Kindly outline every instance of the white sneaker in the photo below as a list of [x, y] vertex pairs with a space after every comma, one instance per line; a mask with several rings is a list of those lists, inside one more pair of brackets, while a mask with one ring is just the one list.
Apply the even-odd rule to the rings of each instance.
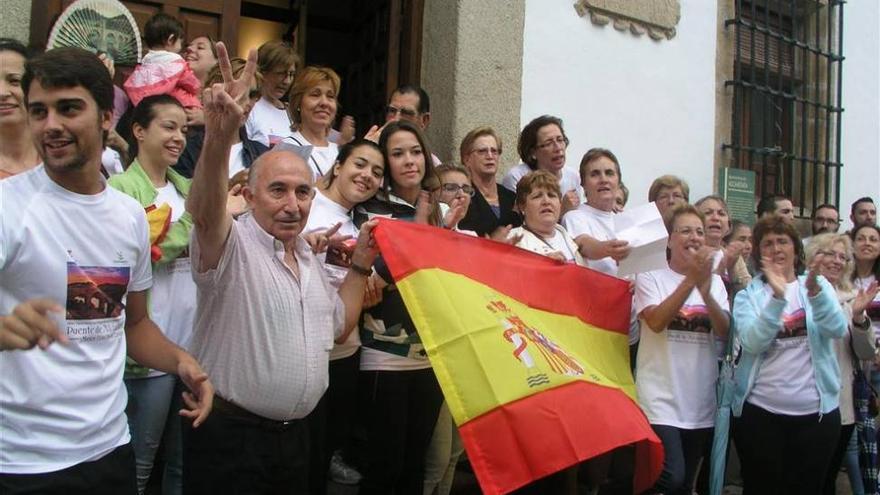
[[362, 475], [354, 468], [346, 464], [342, 458], [339, 451], [336, 451], [331, 458], [328, 474], [333, 481], [341, 484], [352, 485], [358, 485], [362, 479]]

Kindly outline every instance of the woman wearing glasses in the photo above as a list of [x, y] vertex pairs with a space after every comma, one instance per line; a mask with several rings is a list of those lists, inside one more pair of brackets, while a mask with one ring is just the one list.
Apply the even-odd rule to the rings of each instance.
[[812, 260], [808, 275], [798, 275], [803, 269], [802, 243], [795, 227], [784, 218], [774, 215], [758, 220], [753, 233], [755, 247], [752, 253], [762, 273], [735, 297], [733, 313], [737, 338], [741, 345], [741, 356], [735, 374], [733, 435], [741, 462], [745, 493], [780, 493], [819, 494], [840, 432], [839, 396], [841, 379], [834, 341], [847, 333], [848, 323], [832, 285], [818, 273], [820, 260]]
[[290, 115], [295, 131], [283, 141], [301, 147], [312, 146], [311, 154], [307, 161], [316, 179], [321, 177], [333, 167], [338, 153], [338, 145], [329, 140], [329, 134], [337, 114], [337, 98], [340, 90], [341, 80], [336, 72], [327, 67], [309, 66], [301, 70], [296, 79], [291, 90], [290, 103]]
[[703, 215], [693, 206], [685, 204], [671, 209], [667, 216], [669, 259], [668, 268], [639, 274], [636, 279], [635, 310], [642, 322], [636, 369], [636, 384], [639, 402], [654, 430], [661, 439], [666, 454], [662, 473], [654, 488], [659, 492], [670, 494], [690, 494], [699, 462], [712, 435], [716, 406], [715, 385], [718, 374], [716, 345], [728, 335], [730, 318], [726, 291], [720, 277], [712, 273], [712, 250], [705, 245], [705, 227]]
[[260, 142], [265, 146], [272, 147], [283, 139], [291, 134], [291, 123], [287, 110], [287, 105], [284, 101], [294, 80], [296, 65], [299, 60], [294, 48], [290, 44], [279, 41], [270, 41], [260, 46], [258, 50], [259, 73], [263, 77], [262, 92], [262, 97], [255, 103], [246, 123], [248, 138]]
[[460, 147], [461, 161], [470, 172], [473, 185], [475, 189], [470, 206], [465, 217], [459, 224], [462, 228], [474, 231], [480, 236], [492, 235], [498, 228], [517, 227], [521, 224], [520, 215], [514, 211], [515, 194], [496, 182], [496, 174], [502, 149], [501, 142], [496, 133], [491, 127], [477, 127], [469, 132], [462, 141]]
[[[841, 425], [840, 435], [827, 472], [823, 493], [834, 495], [837, 477], [847, 446], [852, 438], [855, 425], [855, 418], [853, 398], [853, 383], [854, 363], [873, 359], [875, 351], [873, 329], [865, 311], [870, 302], [876, 294], [876, 284], [867, 291], [855, 291], [851, 279], [854, 268], [852, 244], [847, 234], [820, 234], [813, 237], [806, 250], [807, 259], [821, 259], [818, 269], [820, 274], [825, 277], [834, 288], [839, 302], [849, 322], [849, 330], [843, 338], [835, 341], [836, 350], [841, 377], [840, 404]], [[857, 454], [854, 459], [848, 459], [847, 470], [852, 487], [861, 486], [861, 480]], [[853, 493], [864, 493], [864, 490], [853, 489]]]
[[563, 213], [583, 202], [584, 192], [581, 186], [581, 179], [576, 172], [565, 167], [566, 159], [566, 152], [569, 141], [564, 131], [562, 120], [557, 117], [544, 115], [534, 119], [524, 127], [519, 137], [518, 150], [522, 162], [509, 170], [502, 180], [502, 185], [510, 191], [515, 192], [519, 180], [530, 171], [539, 170], [544, 170], [553, 174], [560, 183], [560, 188], [563, 193]]

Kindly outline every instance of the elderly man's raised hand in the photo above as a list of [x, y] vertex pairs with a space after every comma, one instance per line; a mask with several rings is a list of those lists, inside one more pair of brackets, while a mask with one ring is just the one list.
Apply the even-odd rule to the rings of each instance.
[[244, 114], [244, 106], [254, 79], [257, 67], [257, 53], [253, 49], [249, 52], [247, 62], [244, 70], [238, 78], [233, 77], [228, 51], [222, 42], [218, 42], [216, 46], [219, 66], [224, 81], [205, 89], [203, 93], [206, 133], [223, 138], [233, 138], [238, 131]]

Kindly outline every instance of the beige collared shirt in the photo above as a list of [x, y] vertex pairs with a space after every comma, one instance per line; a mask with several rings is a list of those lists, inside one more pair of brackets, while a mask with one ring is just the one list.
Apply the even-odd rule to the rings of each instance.
[[196, 319], [190, 348], [210, 377], [218, 395], [258, 415], [277, 420], [303, 418], [314, 408], [328, 386], [328, 362], [335, 335], [340, 335], [344, 322], [344, 305], [327, 278], [322, 265], [302, 239], [297, 239], [295, 250], [299, 271], [299, 280], [284, 262], [284, 246], [260, 227], [251, 214], [245, 214], [234, 222], [217, 268], [198, 274], [201, 250], [194, 230], [191, 245], [193, 275], [198, 291]]

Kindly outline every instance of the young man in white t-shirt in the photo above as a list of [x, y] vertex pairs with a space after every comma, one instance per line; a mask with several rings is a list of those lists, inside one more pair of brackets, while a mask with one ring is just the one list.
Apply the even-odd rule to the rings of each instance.
[[146, 291], [151, 285], [148, 227], [144, 211], [134, 200], [108, 187], [100, 172], [103, 136], [111, 127], [113, 88], [108, 72], [95, 55], [75, 47], [51, 50], [28, 63], [23, 81], [33, 140], [45, 164], [0, 183], [0, 288], [0, 402], [0, 493], [136, 493], [134, 462], [124, 408], [127, 399], [122, 377], [126, 353], [147, 367], [178, 374], [191, 391], [185, 395], [186, 409], [180, 413], [200, 425], [211, 411], [213, 387], [194, 358], [168, 341], [147, 315]]

